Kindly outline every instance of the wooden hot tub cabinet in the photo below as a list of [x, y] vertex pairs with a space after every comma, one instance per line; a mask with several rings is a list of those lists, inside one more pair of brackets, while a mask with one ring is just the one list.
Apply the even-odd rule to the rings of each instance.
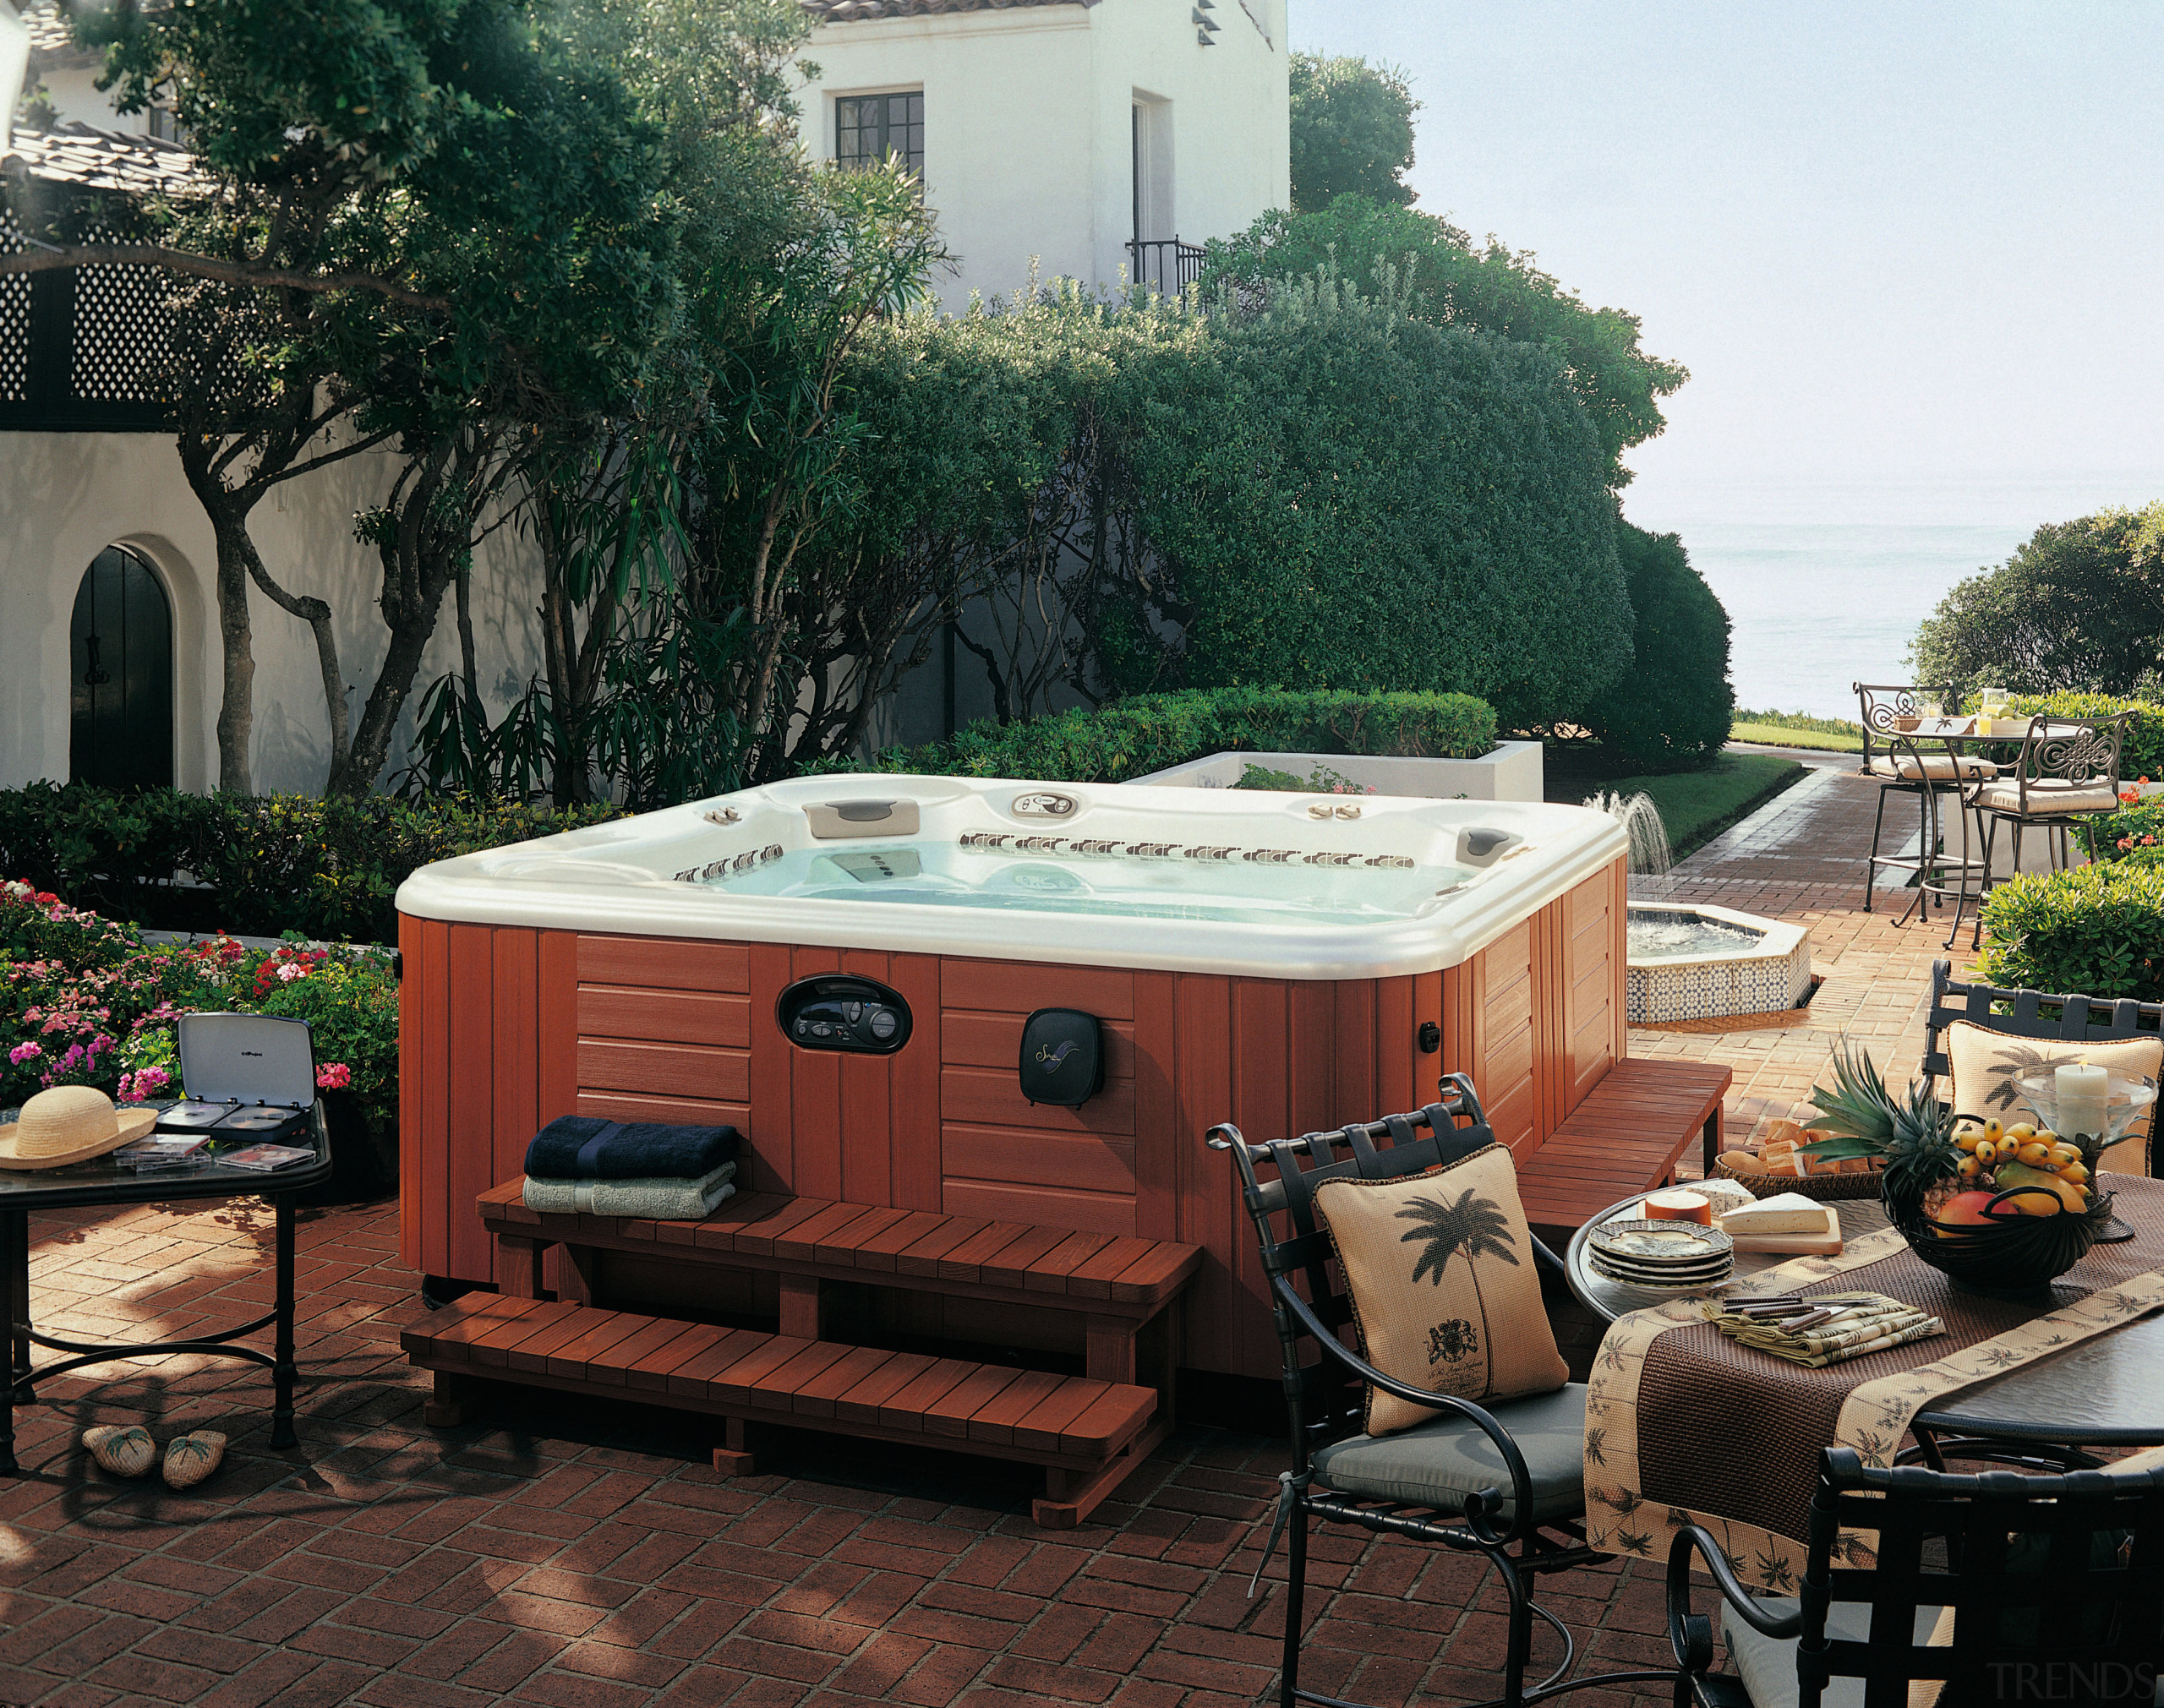
[[[1194, 1243], [1208, 1253], [1189, 1299], [1185, 1363], [1199, 1369], [1269, 1377], [1279, 1358], [1253, 1247], [1226, 1163], [1203, 1143], [1210, 1125], [1230, 1118], [1255, 1143], [1430, 1102], [1442, 1071], [1469, 1072], [1501, 1138], [1536, 1171], [1538, 1147], [1625, 1053], [1626, 882], [1619, 859], [1456, 966], [1427, 974], [1347, 980], [1277, 980], [402, 919], [402, 1256], [427, 1275], [488, 1281], [491, 1255], [475, 1198], [519, 1170], [530, 1135], [557, 1115], [733, 1123], [746, 1135], [750, 1162], [739, 1187]], [[777, 995], [795, 979], [837, 970], [879, 980], [904, 996], [917, 1019], [910, 1042], [890, 1057], [808, 1052], [790, 1045], [773, 1021]], [[1107, 1023], [1108, 1060], [1103, 1091], [1079, 1109], [1029, 1105], [1015, 1083], [1020, 1029], [1028, 1012], [1048, 1005], [1082, 1008]], [[1440, 1028], [1440, 1051], [1423, 1053], [1418, 1034], [1429, 1021]]]

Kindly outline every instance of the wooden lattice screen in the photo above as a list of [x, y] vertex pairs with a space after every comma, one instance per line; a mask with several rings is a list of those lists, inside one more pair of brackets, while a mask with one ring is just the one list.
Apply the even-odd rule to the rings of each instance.
[[[29, 430], [162, 430], [167, 424], [166, 412], [153, 400], [152, 379], [165, 355], [170, 323], [156, 269], [117, 266], [0, 276], [0, 428]], [[25, 246], [25, 234], [9, 210], [0, 206], [0, 253], [19, 253]]]

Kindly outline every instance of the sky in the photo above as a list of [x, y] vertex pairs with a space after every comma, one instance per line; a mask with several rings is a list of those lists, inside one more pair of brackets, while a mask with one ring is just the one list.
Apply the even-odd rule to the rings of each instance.
[[1524, 250], [1589, 303], [1638, 313], [1646, 348], [1689, 367], [1691, 380], [1664, 404], [1668, 432], [1634, 451], [1626, 511], [1643, 526], [1761, 521], [1940, 524], [2035, 521], [2164, 496], [2164, 9], [2159, 1], [1775, 5], [1757, 1], [1290, 0], [1292, 46], [1398, 64], [1422, 102], [1411, 183], [1423, 208]]

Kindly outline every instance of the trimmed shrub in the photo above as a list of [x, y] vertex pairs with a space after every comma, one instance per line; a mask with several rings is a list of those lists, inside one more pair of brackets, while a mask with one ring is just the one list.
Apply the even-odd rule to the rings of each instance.
[[2002, 987], [2082, 994], [2101, 998], [2164, 999], [2164, 862], [2145, 856], [2063, 872], [2019, 876], [1992, 889], [1983, 917], [1988, 940], [1981, 962], [1987, 981]]
[[831, 761], [813, 771], [859, 770], [1011, 778], [1026, 780], [1118, 783], [1223, 750], [1464, 758], [1483, 756], [1495, 745], [1496, 716], [1484, 701], [1462, 695], [1410, 692], [1369, 694], [1227, 689], [1134, 696], [1097, 710], [1074, 710], [1019, 723], [975, 723], [949, 740], [915, 749], [889, 748], [866, 762]]
[[1676, 534], [1653, 534], [1622, 522], [1617, 529], [1617, 543], [1634, 614], [1635, 661], [1594, 704], [1582, 722], [1615, 754], [1631, 765], [1654, 772], [1691, 769], [1707, 764], [1728, 739], [1735, 711], [1729, 673], [1730, 621], [1717, 598], [1692, 566]]
[[[311, 938], [387, 942], [396, 939], [396, 888], [413, 870], [437, 859], [581, 827], [618, 815], [614, 806], [555, 808], [440, 798], [408, 803], [384, 797], [318, 799], [303, 796], [199, 796], [170, 789], [133, 791], [39, 783], [0, 793], [0, 871], [122, 919], [207, 901], [217, 928], [243, 935], [276, 936], [294, 930]], [[207, 896], [165, 889], [183, 872], [209, 890]]]

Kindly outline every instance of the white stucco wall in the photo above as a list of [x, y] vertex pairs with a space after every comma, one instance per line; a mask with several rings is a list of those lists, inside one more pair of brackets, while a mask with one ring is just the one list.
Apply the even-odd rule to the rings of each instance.
[[1171, 198], [1143, 236], [1201, 241], [1231, 235], [1290, 199], [1285, 0], [1219, 0], [1215, 46], [1198, 44], [1191, 0], [1100, 0], [1096, 5], [1055, 4], [822, 25], [805, 51], [822, 74], [801, 91], [801, 134], [815, 158], [833, 159], [836, 96], [919, 88], [925, 93], [925, 191], [960, 270], [940, 286], [943, 304], [957, 309], [975, 292], [1003, 296], [1026, 283], [1034, 260], [1041, 276], [1066, 275], [1108, 286], [1123, 276], [1133, 231], [1132, 110], [1138, 99], [1156, 103], [1169, 133]]
[[[175, 783], [199, 790], [217, 783], [216, 722], [222, 683], [212, 533], [166, 434], [0, 432], [0, 788], [69, 777], [69, 627], [78, 587], [95, 557], [113, 543], [134, 547], [156, 570], [172, 604], [174, 630]], [[337, 612], [340, 659], [354, 717], [373, 686], [388, 636], [374, 602], [379, 585], [377, 559], [352, 538], [352, 513], [380, 500], [397, 471], [395, 456], [376, 452], [288, 484], [283, 508], [275, 493], [255, 510], [254, 535], [270, 570], [291, 592], [321, 596]], [[329, 723], [311, 630], [251, 589], [255, 679], [252, 766], [255, 789], [320, 793], [327, 772]], [[477, 557], [473, 607], [482, 686], [495, 709], [522, 690], [538, 656], [538, 592], [516, 568], [516, 538], [508, 530], [492, 538]], [[447, 595], [384, 778], [402, 766], [418, 692], [459, 663], [454, 596]]]

